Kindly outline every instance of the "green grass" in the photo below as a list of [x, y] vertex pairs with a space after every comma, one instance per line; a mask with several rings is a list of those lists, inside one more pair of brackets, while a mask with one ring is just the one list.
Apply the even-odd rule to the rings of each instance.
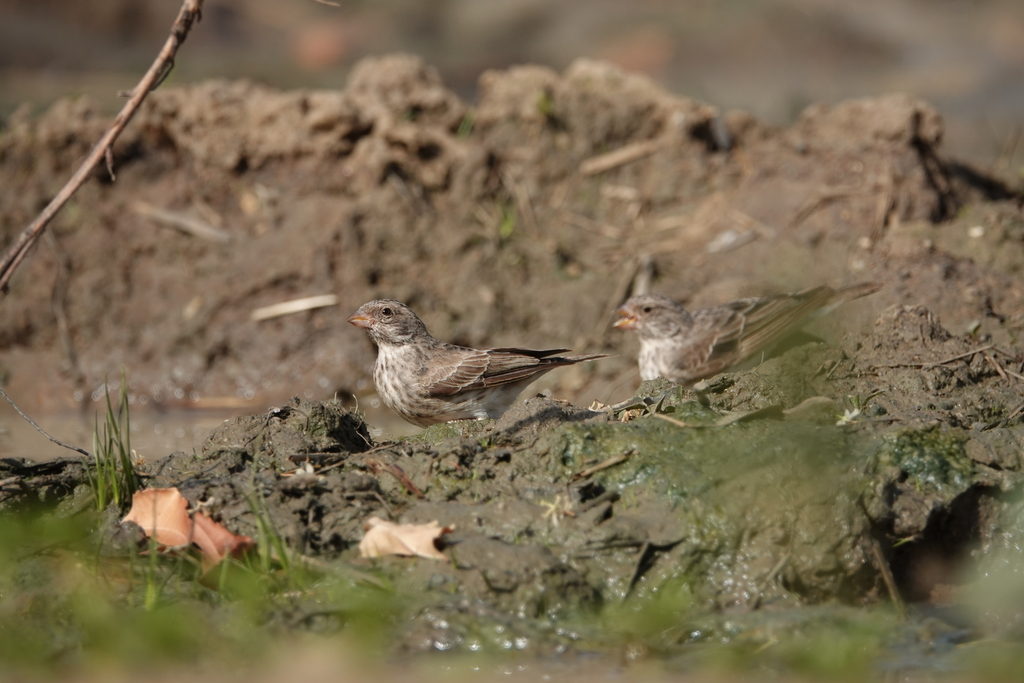
[[130, 439], [130, 425], [129, 404], [126, 379], [122, 372], [117, 410], [113, 407], [110, 396], [109, 385], [105, 385], [106, 410], [103, 422], [96, 417], [93, 438], [93, 467], [89, 472], [89, 484], [93, 494], [97, 509], [101, 511], [112, 505], [122, 512], [126, 509], [139, 485], [139, 479], [134, 469]]

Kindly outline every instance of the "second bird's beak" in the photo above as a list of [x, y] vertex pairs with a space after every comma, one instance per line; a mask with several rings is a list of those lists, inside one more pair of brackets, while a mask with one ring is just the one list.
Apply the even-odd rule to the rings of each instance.
[[637, 323], [637, 319], [627, 307], [621, 307], [614, 312], [621, 317], [613, 323], [613, 327], [625, 330], [632, 330], [636, 328]]
[[357, 312], [357, 313], [350, 315], [347, 319], [348, 322], [359, 328], [369, 328], [371, 325], [371, 320], [367, 317]]

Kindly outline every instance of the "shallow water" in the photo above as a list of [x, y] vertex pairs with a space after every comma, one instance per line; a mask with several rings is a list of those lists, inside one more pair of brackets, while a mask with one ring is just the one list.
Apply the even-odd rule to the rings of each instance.
[[[232, 410], [173, 410], [169, 411], [137, 410], [131, 413], [130, 426], [131, 447], [143, 459], [151, 461], [177, 451], [198, 451], [213, 429], [232, 417], [266, 412], [269, 408], [254, 405], [251, 409], [247, 408]], [[51, 442], [5, 403], [0, 409], [0, 458], [24, 458], [35, 461], [43, 461], [73, 455], [71, 451]], [[94, 410], [30, 415], [43, 430], [64, 443], [91, 451], [95, 414], [100, 414], [101, 404], [97, 402]], [[418, 433], [420, 429], [406, 423], [381, 404], [376, 397], [369, 397], [360, 405], [360, 409], [366, 416], [372, 438], [378, 442]]]

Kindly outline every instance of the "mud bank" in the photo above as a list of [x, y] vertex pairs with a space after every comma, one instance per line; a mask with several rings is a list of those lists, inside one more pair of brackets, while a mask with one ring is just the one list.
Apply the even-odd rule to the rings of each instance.
[[[30, 409], [89, 404], [105, 381], [127, 367], [134, 397], [149, 406], [230, 406], [257, 412], [290, 396], [369, 398], [373, 348], [343, 318], [364, 301], [388, 295], [411, 303], [438, 337], [476, 346], [531, 345], [620, 352], [620, 359], [551, 374], [540, 386], [577, 403], [622, 401], [635, 386], [634, 341], [608, 329], [610, 311], [632, 291], [650, 287], [696, 306], [752, 294], [874, 279], [886, 285], [884, 291], [847, 309], [847, 326], [858, 327], [892, 304], [925, 305], [948, 329], [1007, 341], [1019, 333], [1022, 323], [1020, 196], [1011, 189], [941, 154], [942, 120], [927, 103], [900, 95], [809, 108], [790, 129], [775, 129], [740, 111], [726, 111], [663, 91], [645, 78], [582, 59], [561, 74], [533, 65], [484, 74], [475, 106], [460, 99], [417, 57], [391, 56], [362, 62], [344, 90], [280, 92], [249, 82], [216, 82], [155, 91], [114, 149], [116, 181], [98, 170], [16, 278], [0, 312], [0, 357], [6, 384]], [[60, 102], [39, 119], [11, 119], [0, 141], [0, 173], [9, 180], [0, 200], [0, 245], [6, 245], [58, 188], [107, 123], [84, 98]], [[250, 316], [260, 306], [322, 293], [338, 295], [338, 306], [262, 321]]]
[[[993, 605], [987, 593], [1006, 590], [1020, 561], [1019, 525], [1024, 443], [1016, 391], [971, 340], [952, 336], [921, 307], [890, 309], [851, 346], [864, 354], [813, 341], [799, 344], [750, 371], [721, 375], [699, 394], [660, 381], [644, 383], [636, 397], [614, 412], [537, 397], [519, 403], [498, 421], [442, 424], [400, 441], [375, 444], [360, 416], [339, 404], [296, 399], [266, 414], [229, 420], [195, 453], [179, 452], [137, 468], [146, 487], [178, 487], [191, 503], [234, 532], [281, 544], [324, 575], [349, 576], [389, 598], [388, 647], [402, 652], [523, 650], [543, 658], [594, 654], [666, 661], [685, 669], [703, 665], [710, 648], [748, 653], [779, 642], [801, 651], [809, 632], [863, 635], [873, 645], [866, 672], [888, 659], [907, 669], [950, 667], [985, 638], [1004, 638], [1019, 627], [1020, 613], [1009, 603]], [[7, 511], [41, 505], [67, 515], [92, 503], [83, 463], [69, 461], [39, 465], [5, 464], [5, 477], [21, 478], [20, 488], [4, 488]], [[454, 530], [442, 538], [446, 561], [411, 558], [360, 559], [357, 546], [373, 516], [411, 524], [438, 521]], [[350, 598], [327, 598], [312, 587], [274, 605], [263, 618], [289, 630], [345, 631]], [[110, 509], [94, 532], [102, 555], [127, 562], [138, 550], [139, 532]], [[787, 659], [774, 650], [765, 661], [786, 668]]]
[[[842, 634], [841, 665], [943, 668], [988, 638], [1015, 640], [1022, 614], [1011, 599], [1019, 590], [1024, 355], [1017, 340], [1024, 324], [1024, 220], [1018, 191], [942, 156], [940, 116], [925, 103], [900, 95], [809, 109], [787, 130], [666, 93], [642, 78], [584, 60], [560, 74], [535, 66], [485, 74], [475, 106], [460, 101], [419, 59], [394, 56], [363, 62], [344, 91], [278, 92], [254, 84], [217, 82], [156, 92], [115, 150], [117, 182], [99, 172], [53, 226], [55, 241], [34, 253], [0, 308], [0, 359], [8, 392], [37, 409], [103, 396], [95, 389], [126, 366], [133, 405], [236, 405], [249, 415], [225, 422], [202, 447], [137, 465], [146, 487], [177, 486], [191, 503], [235, 533], [255, 537], [271, 576], [285, 563], [348, 583], [345, 591], [288, 590], [263, 607], [259, 623], [282, 631], [344, 631], [369, 612], [391, 651], [527, 652], [560, 657], [598, 652], [632, 661], [651, 657], [685, 666], [735, 654], [786, 668], [818, 648], [808, 634]], [[375, 442], [349, 396], [371, 399], [372, 346], [343, 319], [362, 302], [384, 295], [409, 301], [441, 338], [478, 346], [523, 344], [615, 352], [619, 357], [552, 373], [499, 421], [440, 425], [400, 441]], [[883, 283], [881, 292], [847, 306], [750, 370], [719, 375], [697, 394], [650, 382], [616, 411], [605, 408], [635, 393], [635, 341], [608, 329], [610, 310], [633, 291], [653, 288], [696, 306], [763, 292], [866, 280]], [[0, 196], [0, 233], [7, 242], [60, 183], [104, 125], [84, 100], [68, 100], [35, 121], [12, 121], [0, 142], [0, 165], [14, 189]], [[89, 465], [77, 460], [36, 465], [11, 459], [0, 466], [4, 508], [83, 518], [103, 556], [125, 564], [138, 556], [139, 530], [118, 524], [122, 509], [90, 517]], [[370, 516], [410, 523], [437, 521], [455, 530], [443, 538], [447, 562], [402, 558], [359, 560], [357, 546]], [[254, 307], [324, 292], [338, 294], [339, 306], [259, 322], [250, 318]], [[154, 208], [218, 229], [224, 241], [210, 241], [163, 226]]]

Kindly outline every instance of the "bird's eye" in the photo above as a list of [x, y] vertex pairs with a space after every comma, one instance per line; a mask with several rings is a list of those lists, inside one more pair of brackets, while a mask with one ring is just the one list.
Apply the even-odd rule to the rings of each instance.
[[645, 313], [649, 313], [652, 311], [652, 307], [649, 305], [642, 307], [642, 312]]
[[387, 317], [391, 317], [393, 314], [393, 310], [389, 307], [384, 307], [381, 311], [382, 316]]

